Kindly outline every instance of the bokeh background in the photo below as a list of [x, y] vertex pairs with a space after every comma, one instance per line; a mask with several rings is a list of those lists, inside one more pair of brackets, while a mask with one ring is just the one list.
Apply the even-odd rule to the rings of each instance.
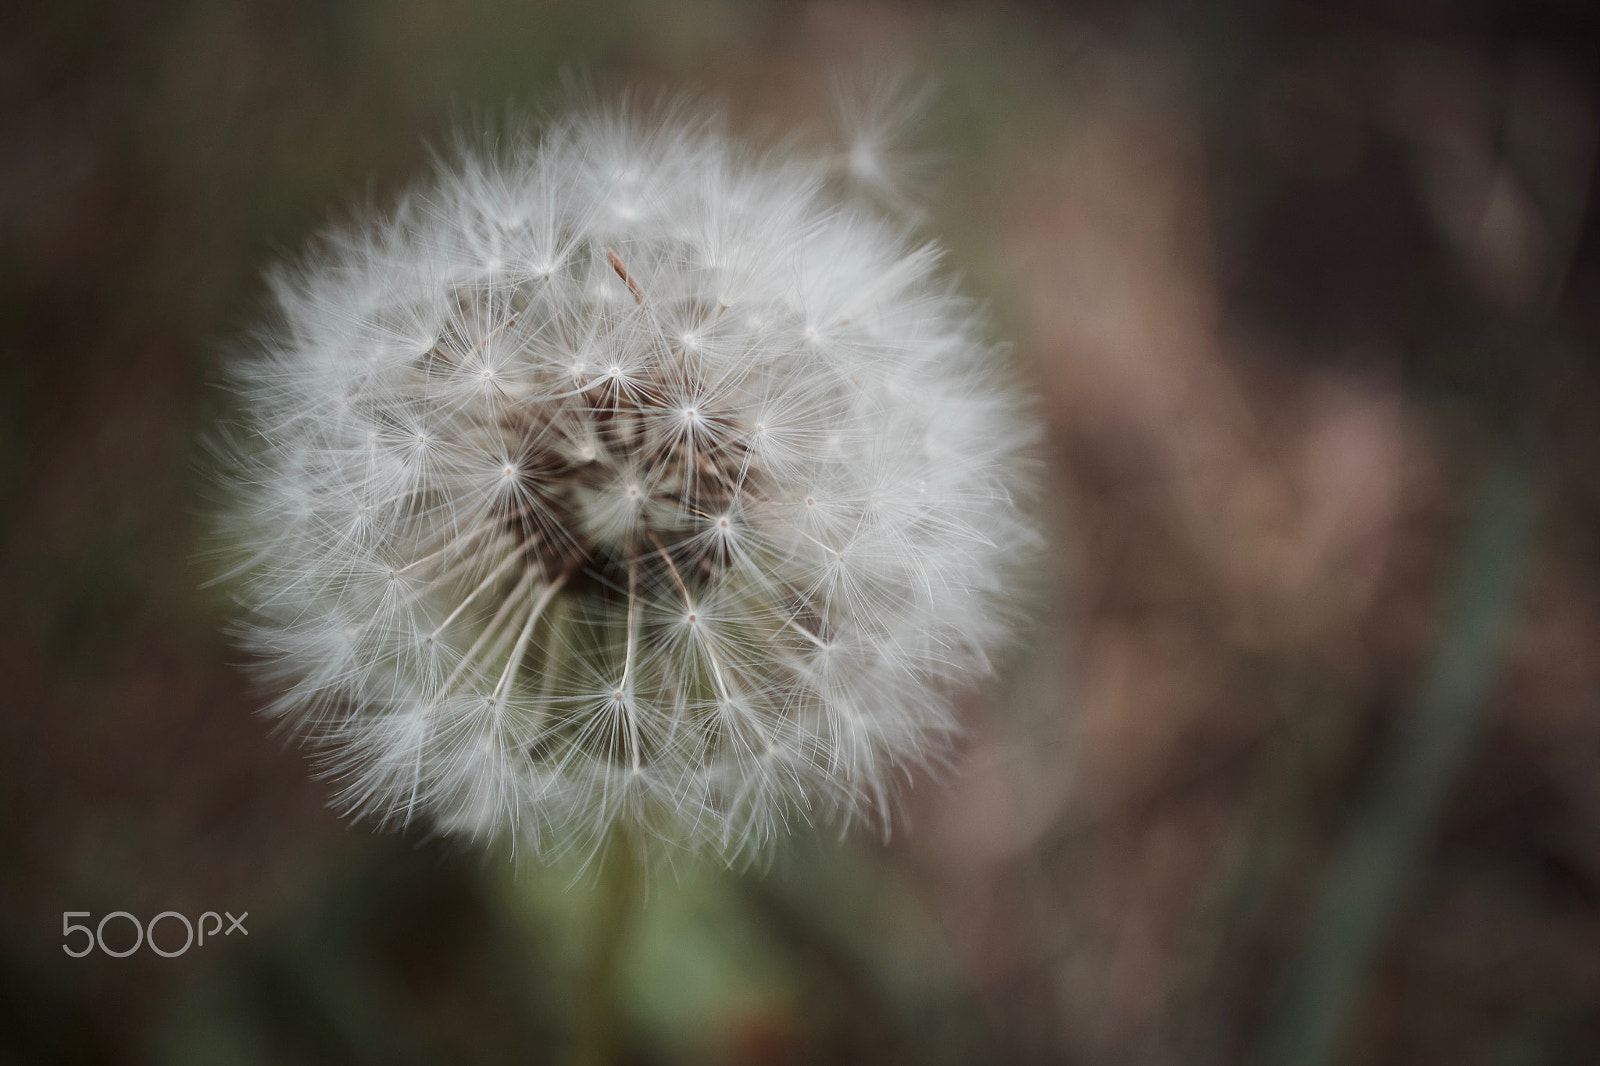
[[[206, 479], [195, 437], [227, 406], [211, 385], [219, 359], [263, 309], [260, 271], [350, 205], [386, 201], [459, 126], [562, 101], [562, 78], [688, 91], [723, 105], [750, 136], [828, 136], [830, 73], [901, 68], [938, 83], [917, 143], [937, 154], [926, 222], [991, 317], [1048, 422], [1037, 603], [1002, 679], [964, 702], [968, 730], [945, 776], [911, 787], [892, 841], [796, 837], [758, 871], [681, 864], [654, 877], [628, 928], [609, 1035], [617, 1060], [637, 1063], [1584, 1064], [1600, 1061], [1600, 250], [1595, 214], [1600, 9], [1582, 0], [984, 4], [365, 0], [159, 3], [66, 1], [17, 5], [0, 19], [0, 1062], [66, 1063], [440, 1063], [568, 1061], [594, 1050], [594, 948], [609, 934], [593, 880], [337, 820], [303, 753], [269, 734], [220, 630], [233, 609], [194, 560]], [[172, 958], [63, 955], [65, 912], [248, 911], [247, 930]]]

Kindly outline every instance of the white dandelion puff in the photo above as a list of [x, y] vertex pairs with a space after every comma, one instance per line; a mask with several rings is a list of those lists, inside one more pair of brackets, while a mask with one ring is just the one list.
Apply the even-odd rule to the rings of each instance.
[[[539, 855], [596, 844], [612, 828], [736, 858], [795, 824], [883, 816], [898, 774], [937, 753], [954, 726], [950, 696], [988, 667], [988, 655], [1007, 634], [1017, 562], [1036, 539], [1017, 502], [1034, 421], [1006, 379], [973, 308], [938, 271], [939, 249], [835, 190], [828, 162], [752, 152], [683, 107], [640, 111], [600, 108], [492, 148], [464, 148], [387, 215], [332, 235], [271, 281], [278, 321], [230, 369], [244, 414], [228, 466], [234, 501], [223, 515], [246, 613], [241, 636], [279, 692], [270, 709], [322, 747], [350, 812], [481, 836], [507, 835]], [[855, 152], [876, 151], [878, 129], [856, 128]]]

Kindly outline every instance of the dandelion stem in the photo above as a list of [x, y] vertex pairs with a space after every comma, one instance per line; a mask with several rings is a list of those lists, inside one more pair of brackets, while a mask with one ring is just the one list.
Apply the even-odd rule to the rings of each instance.
[[624, 673], [620, 687], [628, 726], [632, 771], [636, 776], [640, 771], [640, 748], [637, 722], [632, 693], [632, 669], [636, 646], [637, 608], [637, 564], [630, 559], [628, 570], [628, 605]]
[[[699, 635], [697, 639], [711, 668], [719, 700], [723, 707], [731, 708], [733, 704], [732, 696], [713, 642], [708, 635]], [[695, 609], [686, 585], [667, 551], [653, 530], [647, 534], [666, 564], [670, 574], [684, 601], [685, 609], [689, 611], [692, 619]], [[752, 714], [748, 718], [769, 747], [775, 745], [772, 736], [757, 716]]]
[[491, 699], [498, 699], [508, 684], [510, 679], [523, 660], [534, 626], [553, 596], [565, 583], [571, 571], [570, 568], [545, 586], [532, 607], [519, 635], [515, 647], [499, 680], [491, 695]]
[[796, 622], [793, 617], [785, 616], [784, 621], [786, 625], [807, 638], [820, 648], [827, 648], [828, 644], [819, 636], [810, 631]]
[[640, 871], [633, 844], [626, 833], [619, 828], [612, 833], [602, 853], [587, 991], [587, 1019], [578, 1039], [575, 1060], [578, 1066], [607, 1066], [621, 1060], [621, 990], [626, 950], [639, 907], [638, 894]]
[[449, 625], [453, 622], [470, 603], [504, 573], [509, 566], [521, 556], [522, 551], [513, 551], [486, 575], [482, 582], [469, 593], [466, 597], [440, 624], [437, 628], [428, 635], [427, 640], [432, 642]]
[[430, 713], [437, 706], [438, 702], [446, 697], [462, 674], [476, 659], [478, 654], [500, 628], [531, 587], [532, 568], [529, 568], [525, 577], [506, 598], [494, 616], [437, 691], [423, 713]]
[[482, 529], [475, 529], [469, 532], [449, 539], [438, 548], [408, 563], [393, 570], [392, 574], [396, 576], [403, 574], [459, 546], [471, 537], [481, 533]]
[[642, 291], [637, 283], [630, 274], [621, 259], [615, 251], [608, 248], [606, 252], [609, 263], [614, 271], [626, 285], [638, 304], [643, 304], [643, 296]]

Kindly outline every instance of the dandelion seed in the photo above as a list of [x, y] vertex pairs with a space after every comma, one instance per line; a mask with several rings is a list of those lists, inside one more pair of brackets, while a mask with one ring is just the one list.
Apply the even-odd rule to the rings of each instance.
[[[387, 217], [327, 239], [297, 266], [272, 277], [280, 324], [231, 370], [247, 415], [229, 470], [238, 499], [225, 519], [242, 554], [243, 638], [282, 692], [271, 708], [322, 745], [349, 811], [480, 835], [510, 834], [537, 854], [592, 846], [619, 820], [641, 835], [736, 857], [760, 847], [792, 821], [880, 816], [895, 774], [937, 752], [954, 724], [949, 695], [988, 667], [988, 654], [1007, 634], [1015, 562], [1035, 537], [1016, 505], [1033, 421], [999, 371], [975, 313], [936, 272], [937, 250], [910, 240], [905, 224], [834, 193], [829, 162], [751, 154], [712, 120], [671, 108], [643, 115], [616, 108], [575, 117], [496, 150], [465, 149]], [[859, 136], [850, 156], [857, 172], [868, 169]]]

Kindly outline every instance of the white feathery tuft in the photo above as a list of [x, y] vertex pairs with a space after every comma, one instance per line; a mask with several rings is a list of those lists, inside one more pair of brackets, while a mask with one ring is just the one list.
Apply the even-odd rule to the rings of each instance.
[[[330, 235], [297, 265], [271, 275], [278, 322], [230, 370], [246, 416], [228, 467], [235, 498], [224, 517], [247, 613], [241, 633], [279, 693], [270, 709], [322, 746], [348, 811], [479, 836], [509, 836], [538, 855], [596, 846], [612, 828], [737, 858], [757, 851], [792, 823], [886, 817], [895, 774], [938, 754], [955, 725], [949, 697], [982, 671], [1009, 629], [1017, 563], [1037, 541], [1017, 503], [1035, 422], [1004, 376], [973, 307], [938, 272], [940, 250], [835, 190], [827, 162], [747, 151], [711, 116], [616, 106], [591, 110], [493, 148], [464, 148], [385, 217]], [[883, 131], [856, 128], [858, 156]]]

